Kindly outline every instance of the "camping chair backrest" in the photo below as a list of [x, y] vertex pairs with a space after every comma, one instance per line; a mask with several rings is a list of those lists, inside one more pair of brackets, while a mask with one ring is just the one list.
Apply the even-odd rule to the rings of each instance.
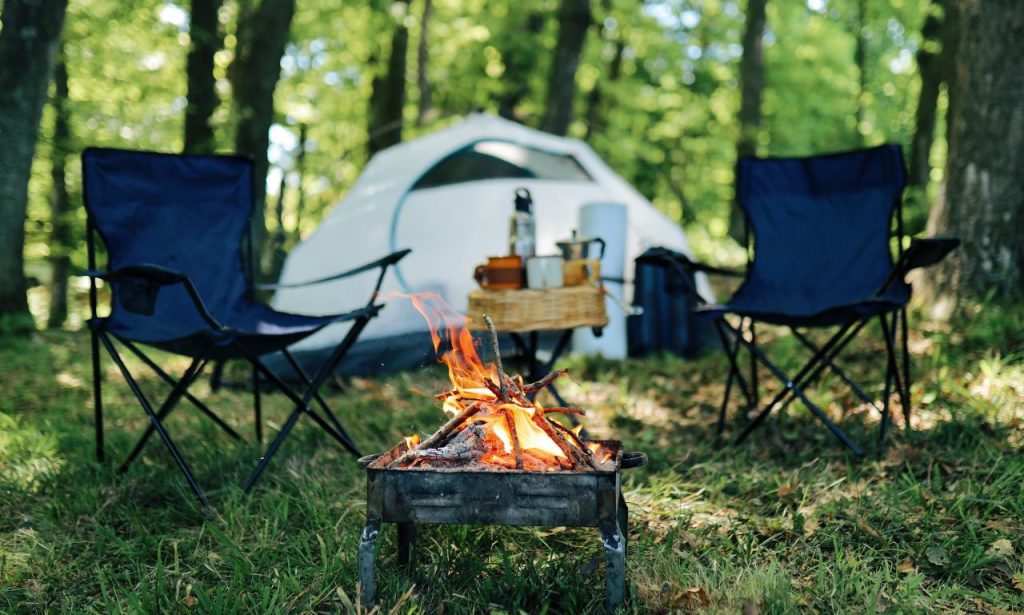
[[[90, 226], [90, 266], [95, 267], [91, 233], [93, 229], [101, 236], [107, 250], [109, 271], [133, 265], [153, 265], [185, 274], [190, 278], [211, 315], [223, 314], [249, 296], [250, 286], [246, 241], [253, 206], [251, 161], [238, 156], [195, 156], [90, 148], [83, 153], [84, 199]], [[198, 328], [205, 328], [184, 288], [177, 284], [159, 293], [154, 310], [155, 316], [195, 322]], [[112, 318], [133, 318], [131, 314], [119, 313], [118, 284], [113, 284]]]
[[754, 238], [754, 252], [744, 287], [745, 292], [770, 292], [806, 304], [834, 305], [848, 301], [857, 301], [871, 296], [880, 289], [892, 272], [894, 266], [889, 241], [893, 210], [897, 208], [898, 232], [902, 236], [901, 196], [906, 177], [901, 150], [897, 144], [845, 153], [805, 158], [741, 159], [738, 169], [738, 200], [748, 218]]

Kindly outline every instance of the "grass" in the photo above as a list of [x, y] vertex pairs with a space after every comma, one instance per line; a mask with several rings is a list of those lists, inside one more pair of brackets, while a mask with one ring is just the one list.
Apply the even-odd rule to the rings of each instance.
[[[854, 460], [803, 410], [794, 406], [741, 447], [713, 448], [713, 428], [726, 363], [719, 353], [693, 362], [666, 356], [625, 362], [572, 360], [573, 383], [562, 391], [590, 408], [590, 430], [651, 454], [649, 466], [622, 475], [630, 513], [629, 599], [625, 612], [787, 613], [812, 611], [846, 613], [1004, 613], [1024, 610], [1024, 311], [1010, 307], [971, 311], [949, 327], [915, 321], [915, 426], [910, 435], [896, 429], [887, 452], [872, 447], [865, 461]], [[167, 423], [215, 503], [212, 513], [200, 509], [157, 440], [123, 477], [93, 459], [88, 342], [85, 332], [48, 332], [0, 341], [0, 610], [10, 612], [358, 612], [355, 554], [364, 512], [364, 479], [352, 460], [303, 420], [251, 496], [237, 488], [259, 456], [254, 445], [235, 445], [198, 414], [183, 406]], [[396, 565], [394, 529], [386, 528], [378, 559], [380, 613], [555, 613], [599, 610], [603, 592], [603, 564], [596, 530], [432, 526], [421, 531], [415, 569], [407, 574]], [[346, 394], [331, 392], [354, 436], [367, 451], [381, 450], [414, 430], [429, 434], [442, 418], [427, 393], [439, 390], [444, 373], [439, 367], [377, 380], [351, 379]], [[108, 451], [115, 461], [126, 455], [147, 421], [107, 361]], [[873, 442], [878, 415], [859, 405], [831, 378], [814, 394], [859, 442]], [[865, 383], [877, 383], [881, 346], [863, 337], [844, 364]], [[212, 395], [212, 403], [245, 435], [253, 432], [247, 396], [224, 390]], [[281, 396], [272, 396], [265, 412], [272, 433], [289, 410]], [[784, 363], [795, 364], [801, 352], [789, 339], [778, 339], [772, 352]], [[146, 379], [147, 391], [162, 391], [160, 382]], [[179, 373], [186, 363], [165, 357]], [[197, 392], [210, 396], [205, 380]]]

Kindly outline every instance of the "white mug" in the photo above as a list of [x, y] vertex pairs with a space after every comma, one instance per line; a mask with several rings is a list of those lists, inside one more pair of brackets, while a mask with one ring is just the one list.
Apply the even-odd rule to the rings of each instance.
[[531, 289], [538, 289], [561, 288], [564, 284], [563, 270], [564, 260], [561, 256], [538, 256], [528, 258], [526, 263], [527, 287]]

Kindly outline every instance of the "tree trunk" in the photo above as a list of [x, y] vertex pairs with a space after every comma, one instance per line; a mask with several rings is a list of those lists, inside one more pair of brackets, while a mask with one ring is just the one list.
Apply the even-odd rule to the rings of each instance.
[[368, 113], [369, 122], [368, 129], [368, 154], [372, 157], [376, 152], [401, 142], [403, 123], [403, 110], [406, 98], [406, 72], [408, 49], [408, 29], [400, 22], [395, 25], [391, 40], [386, 70], [383, 75], [376, 73], [373, 80]]
[[243, 3], [238, 20], [236, 51], [229, 73], [233, 92], [237, 127], [235, 146], [237, 152], [253, 157], [254, 163], [253, 191], [254, 205], [252, 227], [252, 246], [255, 275], [260, 276], [263, 250], [266, 239], [266, 176], [268, 168], [267, 150], [269, 145], [269, 131], [274, 115], [274, 91], [280, 75], [280, 62], [288, 39], [290, 26], [295, 7], [295, 0], [259, 0], [249, 0]]
[[23, 267], [24, 230], [27, 202], [27, 189], [42, 110], [47, 98], [47, 92], [68, 0], [5, 0], [0, 16], [0, 99], [0, 318], [9, 317], [26, 320], [29, 316]]
[[537, 37], [544, 28], [546, 17], [544, 13], [532, 12], [527, 15], [521, 29], [509, 19], [510, 33], [506, 33], [507, 45], [501, 51], [503, 64], [505, 68], [502, 77], [502, 93], [498, 101], [498, 113], [502, 118], [518, 121], [516, 110], [521, 101], [530, 93], [529, 76], [535, 65], [538, 44]]
[[[610, 84], [618, 81], [621, 75], [622, 62], [625, 49], [625, 44], [620, 33], [620, 38], [615, 43], [615, 50], [608, 69], [608, 75], [605, 82], [598, 80], [588, 95], [586, 106], [586, 133], [584, 138], [588, 141], [603, 128], [604, 120], [603, 106], [604, 92], [604, 83]], [[605, 35], [605, 30], [602, 26], [602, 34]]]
[[430, 113], [432, 105], [432, 92], [428, 74], [429, 58], [429, 27], [432, 14], [433, 0], [424, 0], [423, 9], [420, 24], [420, 35], [417, 53], [417, 84], [419, 96], [416, 126], [423, 125]]
[[70, 202], [66, 179], [66, 160], [72, 149], [68, 97], [68, 76], [64, 51], [61, 46], [54, 71], [55, 94], [51, 102], [55, 112], [51, 167], [52, 189], [50, 201], [51, 209], [50, 262], [51, 266], [50, 299], [47, 327], [60, 328], [68, 316], [67, 290], [70, 266], [69, 253], [72, 247]]
[[[741, 104], [738, 118], [740, 131], [737, 147], [737, 164], [740, 158], [756, 155], [762, 116], [761, 108], [765, 77], [763, 46], [763, 38], [766, 25], [766, 8], [767, 0], [748, 0], [745, 29], [742, 40], [743, 49], [739, 69]], [[734, 199], [730, 214], [729, 235], [742, 245], [746, 244], [744, 216], [737, 203]]]
[[858, 92], [856, 110], [856, 123], [854, 143], [862, 147], [866, 142], [865, 136], [866, 122], [867, 88], [867, 41], [866, 37], [867, 23], [867, 0], [857, 0], [857, 20], [855, 24], [855, 31], [856, 43], [854, 55], [854, 59], [858, 72]]
[[566, 135], [573, 116], [573, 107], [576, 90], [576, 74], [586, 35], [592, 21], [592, 17], [589, 0], [561, 0], [558, 16], [559, 29], [548, 81], [546, 112], [542, 126], [543, 131], [558, 135]]
[[929, 157], [934, 137], [934, 128], [936, 117], [936, 106], [943, 75], [941, 56], [942, 16], [944, 0], [933, 0], [922, 29], [922, 44], [917, 54], [917, 61], [921, 78], [921, 88], [915, 118], [915, 131], [911, 147], [908, 186], [924, 188], [928, 185], [930, 175]]
[[1019, 241], [1024, 224], [1024, 107], [1019, 103], [1024, 97], [1024, 71], [1020, 70], [1019, 59], [1024, 53], [1024, 14], [1016, 0], [955, 0], [959, 32], [952, 97], [955, 102], [945, 184], [945, 207], [933, 211], [929, 224], [937, 233], [959, 236], [964, 243], [943, 265], [932, 270], [927, 278], [933, 300], [950, 307], [963, 298], [985, 299], [992, 292], [998, 298], [1018, 298], [1024, 295], [1024, 242]]
[[215, 54], [222, 46], [218, 15], [222, 0], [191, 0], [190, 35], [191, 44], [187, 59], [186, 73], [187, 77], [187, 104], [185, 112], [184, 133], [184, 152], [189, 153], [212, 153], [216, 148], [213, 129], [210, 123], [212, 117], [219, 103], [213, 71]]

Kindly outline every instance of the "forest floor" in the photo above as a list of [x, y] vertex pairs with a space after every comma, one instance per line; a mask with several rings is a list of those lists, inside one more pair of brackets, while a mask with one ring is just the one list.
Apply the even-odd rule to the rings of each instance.
[[[622, 475], [630, 510], [629, 613], [691, 612], [1010, 613], [1024, 608], [1024, 309], [974, 309], [949, 326], [914, 320], [914, 430], [905, 434], [899, 417], [887, 451], [874, 447], [879, 415], [843, 392], [842, 383], [829, 376], [813, 395], [870, 452], [862, 461], [850, 456], [806, 411], [795, 405], [741, 446], [713, 447], [714, 422], [727, 362], [719, 352], [693, 362], [667, 356], [618, 362], [573, 359], [563, 393], [591, 410], [586, 419], [594, 436], [613, 437], [651, 455], [648, 466]], [[88, 335], [84, 332], [44, 332], [0, 344], [0, 612], [357, 612], [355, 558], [364, 515], [365, 478], [352, 459], [303, 419], [250, 496], [238, 488], [259, 455], [254, 445], [237, 445], [191, 408], [179, 409], [167, 423], [212, 499], [214, 511], [201, 511], [167, 453], [155, 438], [124, 476], [94, 461]], [[396, 564], [394, 529], [386, 528], [378, 557], [380, 613], [583, 613], [601, 607], [605, 569], [596, 530], [452, 526], [422, 529], [414, 570], [407, 573]], [[349, 379], [347, 393], [330, 392], [355, 440], [367, 451], [384, 450], [410, 432], [431, 433], [443, 419], [430, 394], [442, 390], [446, 370], [434, 367], [380, 379]], [[122, 459], [147, 423], [109, 361], [105, 362], [109, 459]], [[877, 392], [883, 355], [874, 330], [853, 345], [842, 364]], [[243, 393], [220, 390], [211, 401], [243, 435], [253, 433], [248, 398]], [[264, 413], [272, 436], [289, 410], [281, 395], [266, 400]], [[790, 367], [804, 355], [790, 338], [778, 337], [771, 354]], [[180, 359], [167, 359], [179, 372], [186, 366]], [[731, 418], [731, 433], [747, 419]], [[206, 380], [197, 391], [210, 396]]]

